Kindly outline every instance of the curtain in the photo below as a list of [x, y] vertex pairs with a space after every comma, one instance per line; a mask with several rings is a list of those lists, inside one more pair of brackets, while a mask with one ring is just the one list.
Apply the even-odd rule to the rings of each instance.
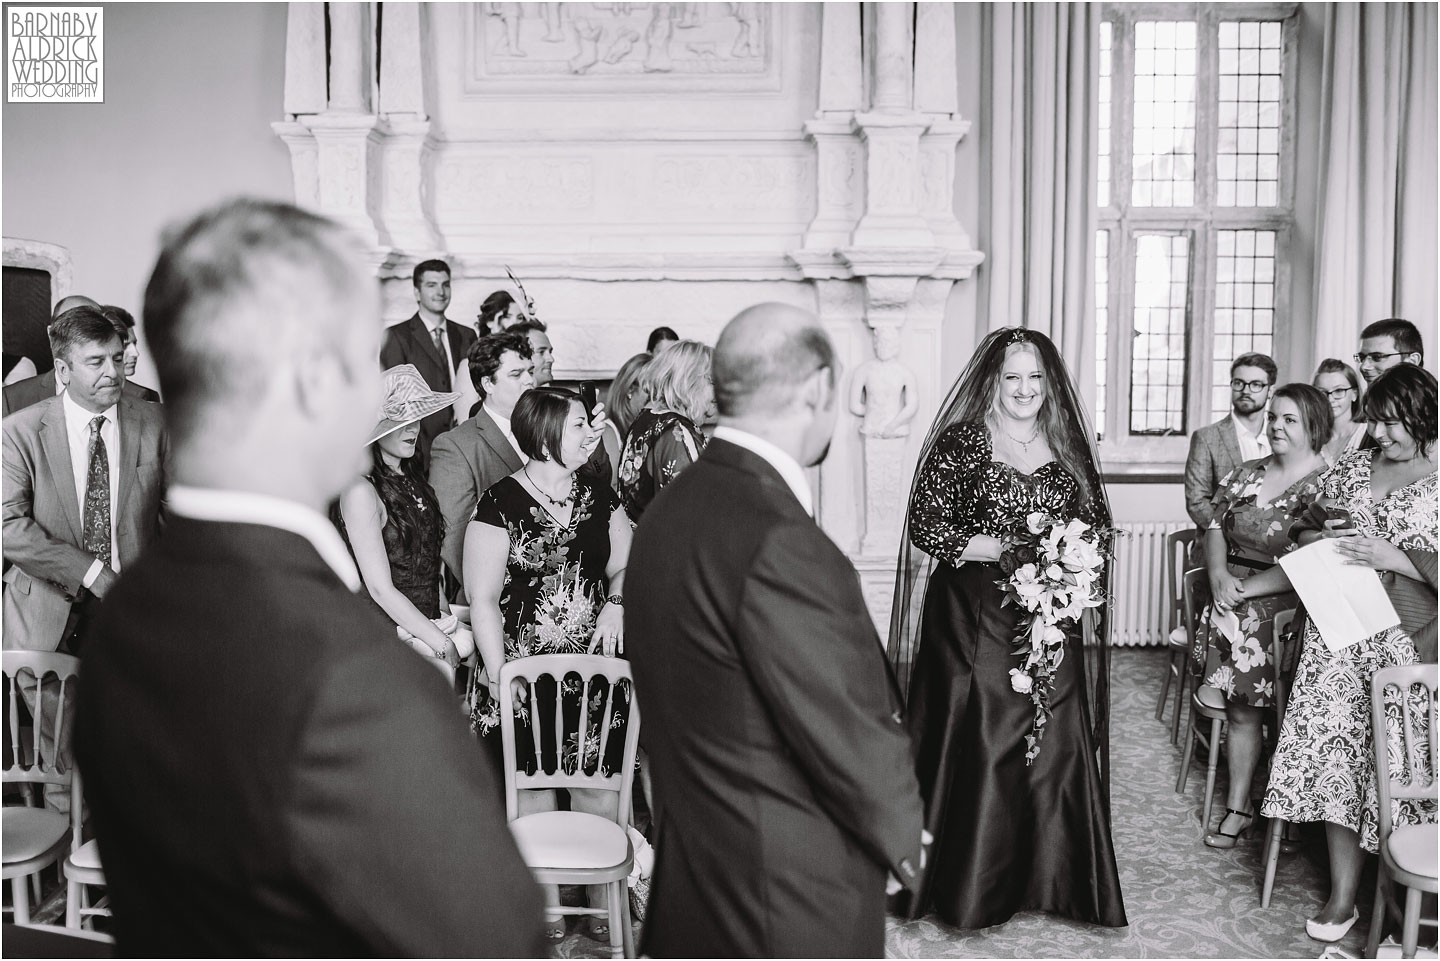
[[983, 72], [988, 87], [986, 127], [989, 192], [983, 203], [981, 247], [988, 252], [981, 273], [981, 303], [990, 329], [1017, 324], [1049, 334], [1069, 364], [1082, 398], [1095, 397], [1094, 265], [1097, 192], [1095, 159], [1098, 136], [1098, 35], [1101, 12], [1100, 4], [997, 3], [984, 7], [987, 63]]
[[[1364, 4], [1327, 4], [1321, 99], [1322, 118], [1315, 274], [1315, 361], [1327, 357], [1349, 358], [1355, 351], [1361, 327], [1390, 316], [1406, 317], [1433, 338], [1437, 311], [1437, 222], [1440, 218], [1437, 200], [1437, 9], [1429, 3]], [[1428, 345], [1427, 365], [1433, 369], [1437, 345]]]

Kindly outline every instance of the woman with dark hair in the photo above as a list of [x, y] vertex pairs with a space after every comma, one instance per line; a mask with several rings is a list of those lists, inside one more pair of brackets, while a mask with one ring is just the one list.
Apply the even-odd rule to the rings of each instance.
[[629, 428], [617, 473], [619, 494], [629, 516], [637, 523], [654, 497], [696, 459], [707, 443], [699, 425], [713, 423], [717, 415], [711, 371], [711, 347], [685, 339], [657, 353], [640, 371], [640, 385], [648, 400]]
[[381, 417], [368, 442], [373, 463], [364, 481], [349, 488], [331, 509], [331, 517], [353, 554], [368, 595], [408, 645], [424, 656], [437, 658], [451, 672], [475, 651], [470, 633], [444, 607], [440, 589], [440, 556], [443, 522], [436, 497], [426, 480], [415, 452], [421, 419], [452, 404], [456, 394], [432, 392], [414, 365], [395, 366], [385, 372], [386, 394]]
[[496, 290], [485, 298], [478, 313], [476, 324], [477, 335], [482, 337], [491, 334], [500, 333], [524, 317], [523, 311], [509, 292], [504, 290]]
[[1254, 825], [1257, 814], [1250, 802], [1250, 788], [1262, 747], [1262, 721], [1275, 700], [1276, 667], [1263, 625], [1279, 611], [1297, 606], [1298, 599], [1289, 589], [1262, 595], [1246, 588], [1245, 578], [1270, 568], [1296, 545], [1289, 537], [1291, 522], [1317, 498], [1321, 475], [1328, 469], [1320, 450], [1332, 431], [1332, 416], [1326, 396], [1315, 387], [1294, 382], [1274, 391], [1268, 414], [1271, 455], [1240, 465], [1223, 478], [1213, 498], [1213, 515], [1204, 543], [1213, 602], [1209, 618], [1212, 656], [1219, 655], [1205, 682], [1223, 694], [1229, 723], [1226, 752], [1229, 782], [1225, 813], [1216, 831], [1203, 838], [1207, 846], [1229, 850]]
[[679, 341], [678, 334], [671, 328], [667, 326], [661, 326], [653, 329], [647, 340], [646, 352], [652, 354], [656, 353]]
[[[641, 371], [652, 358], [651, 353], [640, 353], [631, 357], [621, 365], [611, 383], [605, 399], [605, 408], [607, 419], [602, 441], [609, 463], [613, 465], [620, 462], [629, 428], [645, 405], [648, 397], [640, 382]], [[614, 490], [619, 491], [619, 472], [612, 472]]]
[[[946, 922], [966, 929], [1000, 924], [1021, 910], [1043, 910], [1110, 927], [1127, 924], [1110, 833], [1108, 797], [1099, 758], [1108, 739], [1107, 644], [1082, 644], [1082, 630], [1069, 631], [1048, 701], [1051, 715], [1032, 765], [1026, 751], [1036, 736], [1033, 698], [1015, 686], [1017, 607], [1005, 604], [1000, 561], [1004, 536], [1034, 511], [1108, 530], [1111, 517], [1086, 419], [1066, 366], [1048, 337], [1026, 329], [1006, 328], [989, 334], [950, 393], [926, 439], [909, 501], [908, 524], [901, 550], [889, 651], [902, 687], [908, 686], [907, 723], [917, 751], [917, 771], [934, 845], [921, 889], [907, 905], [912, 918], [933, 910]], [[1096, 703], [1088, 704], [1087, 673], [1094, 672]]]
[[[477, 701], [471, 721], [495, 754], [500, 755], [497, 677], [503, 663], [514, 658], [547, 653], [600, 653], [608, 657], [623, 653], [623, 585], [632, 529], [612, 490], [577, 474], [597, 445], [603, 424], [590, 425], [579, 394], [547, 385], [524, 392], [515, 405], [510, 424], [516, 440], [529, 462], [520, 470], [498, 481], [481, 496], [466, 534], [462, 566], [476, 640], [486, 671], [489, 697]], [[612, 791], [572, 790], [571, 809], [614, 819], [617, 799]], [[551, 770], [565, 759], [535, 757], [527, 718], [517, 714], [517, 762], [524, 767]], [[520, 800], [521, 815], [556, 809], [555, 791], [525, 791]], [[612, 730], [603, 764], [616, 765], [623, 747], [623, 730]], [[549, 914], [545, 931], [552, 941], [565, 936], [558, 913]], [[528, 695], [552, 706], [531, 713], [542, 718], [553, 717], [554, 691]], [[592, 921], [591, 934], [599, 940], [608, 940], [608, 925]], [[591, 890], [597, 905], [604, 905], [602, 885]], [[579, 718], [577, 690], [574, 707], [565, 716]], [[587, 743], [599, 739], [596, 731], [586, 731]], [[551, 906], [558, 904], [553, 888], [547, 890]], [[623, 728], [623, 714], [614, 720]]]
[[[1318, 914], [1305, 922], [1308, 936], [1323, 943], [1342, 940], [1358, 918], [1356, 900], [1365, 851], [1377, 851], [1379, 816], [1373, 760], [1370, 684], [1375, 671], [1393, 666], [1434, 659], [1437, 528], [1437, 388], [1435, 376], [1418, 366], [1403, 364], [1381, 374], [1371, 385], [1363, 406], [1376, 449], [1347, 451], [1321, 481], [1320, 523], [1307, 523], [1297, 538], [1303, 544], [1331, 536], [1347, 562], [1376, 569], [1394, 599], [1397, 580], [1429, 601], [1401, 609], [1402, 624], [1335, 651], [1307, 621], [1301, 654], [1280, 734], [1262, 814], [1294, 822], [1325, 822], [1331, 878], [1331, 895]], [[1434, 801], [1393, 801], [1397, 824], [1434, 822], [1437, 813]], [[1401, 725], [1401, 704], [1386, 704], [1387, 724]], [[1257, 581], [1286, 581], [1280, 568], [1257, 577]], [[1415, 715], [1423, 717], [1429, 705], [1417, 705]]]
[[1322, 452], [1328, 465], [1334, 465], [1345, 451], [1359, 448], [1366, 435], [1366, 424], [1362, 415], [1362, 391], [1357, 373], [1349, 364], [1334, 358], [1327, 358], [1318, 365], [1312, 384], [1327, 396], [1334, 423], [1333, 431]]

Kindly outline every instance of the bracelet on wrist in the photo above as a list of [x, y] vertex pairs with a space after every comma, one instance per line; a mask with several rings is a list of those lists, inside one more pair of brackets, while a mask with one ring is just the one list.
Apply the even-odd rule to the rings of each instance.
[[606, 599], [606, 603], [614, 605], [618, 607], [624, 607], [623, 596], [619, 594], [611, 594]]

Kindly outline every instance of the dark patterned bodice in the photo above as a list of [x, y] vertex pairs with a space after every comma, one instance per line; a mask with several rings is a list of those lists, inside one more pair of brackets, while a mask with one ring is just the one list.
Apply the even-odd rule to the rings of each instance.
[[914, 545], [939, 560], [958, 566], [962, 552], [974, 535], [1002, 536], [1016, 520], [1036, 511], [1045, 511], [1061, 518], [1081, 518], [1094, 523], [1079, 503], [1079, 486], [1075, 478], [1057, 461], [1050, 461], [1029, 474], [993, 459], [990, 433], [983, 423], [960, 423], [944, 430], [920, 469], [909, 509], [910, 536]]
[[[388, 499], [381, 495], [386, 514], [386, 521], [382, 533], [393, 586], [416, 606], [425, 617], [433, 619], [440, 617], [439, 599], [441, 534], [442, 528], [437, 511], [427, 504], [414, 479], [401, 474], [401, 495]], [[415, 533], [415, 543], [412, 547], [403, 542], [396, 518], [405, 515]], [[332, 518], [349, 548], [350, 543], [342, 516], [337, 509], [332, 514]]]

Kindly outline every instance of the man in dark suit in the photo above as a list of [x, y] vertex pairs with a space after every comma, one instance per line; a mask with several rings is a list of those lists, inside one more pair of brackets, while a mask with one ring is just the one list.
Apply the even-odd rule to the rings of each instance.
[[[412, 277], [418, 309], [411, 318], [386, 330], [380, 356], [381, 370], [408, 363], [415, 366], [432, 390], [450, 393], [458, 366], [467, 356], [477, 336], [472, 328], [446, 319], [445, 312], [451, 300], [451, 278], [449, 265], [440, 260], [427, 260], [415, 266]], [[435, 438], [456, 424], [452, 412], [446, 409], [423, 419], [417, 448], [424, 464], [428, 466], [431, 447]]]
[[481, 494], [497, 481], [521, 469], [527, 461], [510, 431], [510, 416], [520, 395], [534, 386], [532, 349], [523, 334], [509, 332], [478, 338], [469, 355], [469, 373], [481, 400], [475, 415], [435, 439], [429, 471], [429, 481], [436, 494], [444, 521], [442, 559], [455, 580], [463, 584], [462, 562], [465, 533]]
[[143, 320], [166, 400], [176, 463], [166, 528], [155, 545], [112, 588], [85, 641], [75, 744], [107, 881], [119, 953], [129, 955], [539, 956], [542, 900], [507, 830], [498, 787], [439, 671], [395, 639], [394, 630], [358, 595], [360, 576], [324, 510], [360, 474], [380, 401], [378, 289], [359, 244], [336, 224], [286, 205], [240, 200], [202, 214], [168, 239], [147, 287]]
[[[132, 566], [157, 535], [169, 446], [161, 407], [122, 397], [124, 343], [110, 321], [93, 307], [79, 306], [66, 311], [49, 328], [62, 391], [3, 420], [3, 553], [8, 566], [3, 579], [3, 647], [79, 654], [74, 637], [116, 580], [117, 572]], [[34, 684], [21, 680], [22, 695], [34, 711]], [[58, 683], [41, 688], [42, 701], [58, 699]], [[51, 794], [55, 807], [68, 809], [68, 794]], [[67, 711], [73, 710], [73, 697], [66, 700]]]
[[836, 419], [838, 367], [831, 344], [812, 316], [795, 308], [767, 303], [740, 313], [722, 332], [712, 361], [720, 424], [704, 454], [659, 495], [646, 512], [629, 557], [625, 636], [644, 716], [641, 737], [649, 756], [656, 803], [657, 859], [642, 949], [651, 956], [883, 957], [887, 873], [913, 888], [923, 865], [921, 803], [895, 686], [852, 565], [815, 523], [804, 469], [825, 457]]

